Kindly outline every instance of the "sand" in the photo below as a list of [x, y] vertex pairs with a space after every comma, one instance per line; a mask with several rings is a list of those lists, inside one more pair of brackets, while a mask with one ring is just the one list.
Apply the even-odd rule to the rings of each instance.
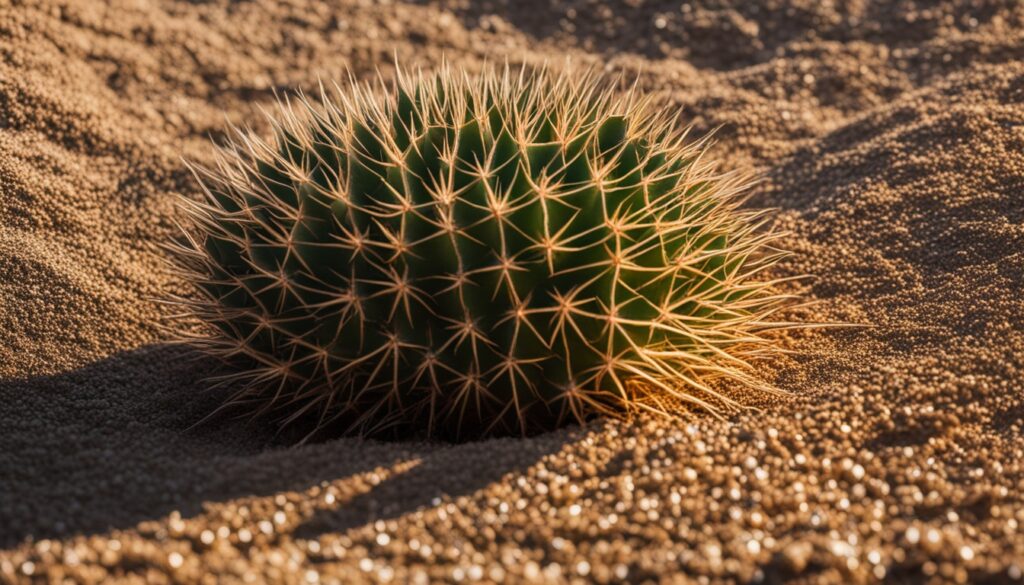
[[[972, 2], [662, 1], [424, 1], [82, 2], [39, 1], [0, 5], [0, 582], [45, 581], [207, 582], [652, 581], [685, 582], [1008, 582], [1024, 575], [1024, 162], [1024, 7], [1013, 0]], [[189, 429], [222, 398], [200, 383], [216, 366], [170, 344], [157, 325], [164, 310], [153, 299], [183, 285], [164, 275], [159, 245], [174, 233], [175, 196], [197, 194], [181, 157], [208, 163], [226, 120], [262, 126], [257, 113], [282, 90], [315, 88], [317, 77], [388, 75], [395, 57], [407, 64], [437, 65], [443, 56], [473, 71], [488, 61], [598, 67], [632, 76], [701, 133], [719, 127], [717, 153], [728, 166], [762, 173], [752, 204], [777, 208], [776, 220], [796, 254], [778, 274], [812, 273], [800, 293], [818, 302], [794, 318], [862, 323], [872, 327], [796, 332], [779, 340], [795, 354], [762, 367], [763, 375], [794, 396], [720, 421], [704, 414], [681, 420], [604, 421], [534, 437], [451, 445], [342, 439], [290, 448], [272, 430], [232, 419]]]

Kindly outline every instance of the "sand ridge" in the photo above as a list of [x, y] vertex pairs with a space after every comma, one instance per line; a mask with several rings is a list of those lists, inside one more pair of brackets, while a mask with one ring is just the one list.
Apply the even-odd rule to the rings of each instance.
[[[40, 1], [0, 7], [0, 519], [0, 582], [37, 580], [195, 582], [284, 581], [732, 581], [863, 582], [881, 579], [946, 582], [1020, 579], [1024, 568], [1023, 438], [1024, 318], [1024, 12], [1017, 2], [855, 2], [841, 5], [803, 1], [675, 3], [646, 0], [543, 2], [188, 2], [148, 0], [108, 3]], [[752, 203], [773, 208], [795, 254], [780, 274], [812, 273], [803, 293], [820, 302], [804, 318], [869, 323], [874, 327], [794, 333], [783, 342], [801, 352], [763, 370], [796, 397], [728, 420], [603, 422], [535, 437], [453, 445], [338, 440], [284, 450], [269, 430], [230, 420], [188, 431], [219, 399], [201, 389], [200, 378], [215, 366], [164, 343], [155, 296], [182, 286], [164, 274], [158, 244], [174, 234], [174, 196], [197, 192], [181, 157], [207, 163], [227, 120], [259, 125], [258, 108], [272, 104], [276, 90], [314, 90], [317, 77], [386, 75], [395, 56], [407, 63], [450, 61], [473, 71], [489, 61], [590, 65], [641, 77], [641, 85], [701, 132], [719, 128], [717, 152], [729, 166], [763, 173]]]

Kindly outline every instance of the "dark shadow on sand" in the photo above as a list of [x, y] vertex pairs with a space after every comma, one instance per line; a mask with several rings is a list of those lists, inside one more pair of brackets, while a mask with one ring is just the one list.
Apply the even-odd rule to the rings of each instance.
[[[952, 13], [946, 22], [938, 10], [931, 18], [918, 18], [913, 23], [904, 18], [903, 7], [889, 2], [870, 3], [862, 8], [847, 7], [843, 2], [835, 9], [842, 17], [836, 21], [824, 17], [829, 13], [819, 3], [790, 0], [770, 10], [759, 2], [719, 2], [706, 4], [659, 1], [595, 2], [591, 0], [476, 0], [456, 3], [439, 0], [412, 0], [414, 4], [443, 6], [454, 13], [464, 27], [502, 35], [510, 27], [539, 41], [562, 41], [568, 37], [586, 51], [610, 57], [625, 54], [635, 54], [651, 59], [684, 59], [696, 67], [727, 72], [771, 61], [783, 51], [798, 54], [807, 50], [802, 42], [814, 39], [844, 43], [857, 41], [891, 47], [920, 45], [935, 37], [949, 22], [969, 33], [968, 18], [985, 24], [998, 15], [997, 8], [980, 8], [975, 2], [948, 7]], [[865, 22], [880, 23], [878, 27], [858, 26]], [[980, 57], [975, 50], [970, 56], [972, 62]], [[718, 42], [723, 38], [734, 39], [731, 43]]]
[[[195, 423], [217, 408], [225, 396], [205, 389], [202, 379], [217, 367], [186, 347], [158, 344], [112, 356], [67, 373], [0, 382], [0, 403], [7, 424], [0, 428], [0, 548], [8, 548], [26, 539], [65, 537], [77, 533], [92, 534], [133, 527], [144, 520], [157, 520], [176, 510], [186, 518], [201, 513], [204, 503], [297, 490], [410, 461], [422, 461], [420, 465], [341, 507], [341, 527], [382, 514], [401, 514], [427, 504], [436, 497], [461, 495], [513, 471], [512, 467], [476, 474], [474, 469], [437, 469], [442, 458], [451, 465], [455, 460], [433, 455], [453, 448], [483, 455], [497, 449], [517, 453], [493, 459], [510, 462], [510, 466], [530, 465], [544, 454], [524, 451], [520, 442], [510, 439], [455, 446], [421, 442], [388, 443], [349, 438], [291, 447], [269, 427], [224, 417], [192, 428]], [[428, 477], [434, 482], [410, 492], [400, 488], [410, 482], [419, 485]], [[474, 473], [472, 481], [451, 481], [461, 473]]]
[[524, 441], [513, 438], [494, 439], [447, 446], [422, 456], [406, 471], [392, 475], [370, 491], [357, 496], [333, 510], [322, 510], [297, 529], [295, 535], [300, 538], [315, 538], [326, 533], [341, 533], [382, 520], [396, 519], [419, 510], [436, 506], [440, 501], [474, 493], [502, 479], [505, 475], [522, 473], [546, 456], [557, 451], [564, 445], [578, 438], [579, 427], [552, 432], [546, 436], [552, 440], [536, 440]]

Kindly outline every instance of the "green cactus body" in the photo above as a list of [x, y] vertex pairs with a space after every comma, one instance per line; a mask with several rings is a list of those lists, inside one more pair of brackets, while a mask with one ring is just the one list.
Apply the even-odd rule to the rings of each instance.
[[672, 415], [690, 403], [716, 409], [733, 405], [710, 381], [723, 378], [754, 386], [745, 359], [766, 346], [759, 332], [774, 325], [765, 319], [781, 301], [757, 275], [778, 257], [767, 247], [775, 236], [762, 233], [763, 215], [740, 208], [743, 178], [719, 174], [703, 157], [706, 143], [688, 144], [669, 116], [654, 111], [645, 100], [603, 89], [589, 75], [577, 80], [544, 72], [491, 72], [473, 79], [445, 68], [433, 75], [400, 75], [394, 87], [378, 93], [363, 85], [281, 109], [272, 142], [241, 132], [223, 152], [217, 169], [197, 169], [207, 200], [188, 204], [194, 227], [179, 257], [198, 294], [186, 300], [191, 313], [209, 326], [201, 341], [214, 354], [242, 364], [228, 379], [239, 382], [235, 401], [293, 420], [307, 415], [345, 431], [368, 433], [390, 428], [419, 429], [433, 436], [461, 437], [539, 431], [596, 414], [649, 410]]

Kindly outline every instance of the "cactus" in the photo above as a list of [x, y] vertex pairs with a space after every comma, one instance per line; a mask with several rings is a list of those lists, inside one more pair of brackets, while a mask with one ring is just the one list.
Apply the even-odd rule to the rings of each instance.
[[395, 83], [322, 90], [319, 105], [299, 95], [270, 117], [275, 137], [266, 141], [250, 131], [236, 130], [213, 168], [193, 168], [205, 194], [201, 201], [184, 199], [190, 225], [175, 254], [181, 273], [197, 290], [179, 300], [202, 329], [182, 327], [191, 342], [236, 366], [220, 380], [235, 389], [229, 404], [272, 415], [282, 424], [306, 419], [342, 432], [368, 434], [400, 429], [440, 438], [532, 433], [598, 415], [647, 411], [674, 416], [694, 406], [717, 412], [737, 406], [725, 390], [729, 385], [768, 388], [751, 373], [750, 360], [773, 347], [764, 332], [781, 325], [768, 319], [786, 300], [760, 275], [780, 257], [764, 213], [741, 206], [748, 181], [741, 175], [720, 173], [706, 155], [708, 140], [690, 141], [670, 115], [633, 90], [619, 92], [590, 73], [576, 78], [540, 71], [492, 69], [474, 78], [445, 66], [433, 74], [398, 72]]

